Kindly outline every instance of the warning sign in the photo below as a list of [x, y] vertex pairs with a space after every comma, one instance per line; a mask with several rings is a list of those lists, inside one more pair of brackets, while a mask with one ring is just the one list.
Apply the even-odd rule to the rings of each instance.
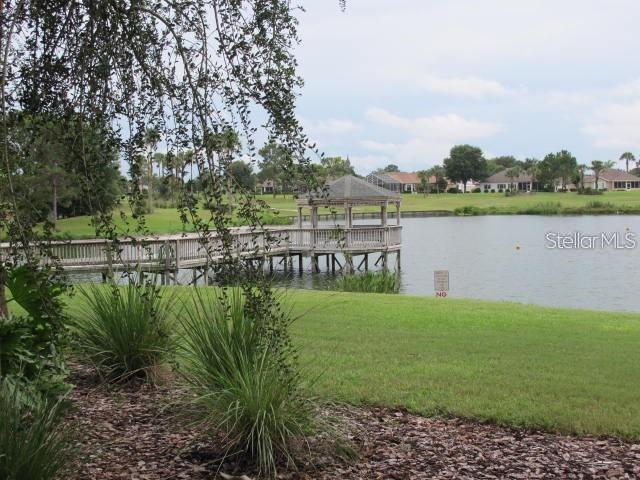
[[434, 273], [434, 287], [436, 292], [436, 296], [442, 297], [446, 297], [449, 290], [449, 270], [435, 270]]

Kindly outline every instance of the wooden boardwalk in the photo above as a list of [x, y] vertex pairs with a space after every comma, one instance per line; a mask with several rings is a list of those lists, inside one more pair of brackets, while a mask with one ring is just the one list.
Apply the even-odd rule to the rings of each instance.
[[[298, 267], [302, 271], [303, 256], [311, 258], [312, 271], [319, 271], [319, 256], [325, 256], [327, 267], [336, 270], [336, 261], [340, 269], [354, 271], [353, 257], [361, 254], [364, 258], [360, 264], [368, 268], [368, 255], [378, 253], [382, 267], [387, 268], [387, 253], [396, 252], [396, 269], [400, 268], [401, 226], [368, 226], [304, 228], [294, 227], [275, 227], [257, 231], [244, 227], [232, 229], [235, 253], [237, 257], [249, 260], [267, 260], [272, 270], [274, 257], [282, 257], [285, 268], [292, 268], [292, 257], [298, 256]], [[177, 271], [181, 269], [207, 269], [222, 257], [206, 253], [219, 251], [222, 245], [215, 232], [211, 232], [206, 244], [195, 234], [163, 236], [132, 240], [120, 240], [116, 254], [106, 241], [101, 239], [75, 240], [53, 242], [51, 249], [52, 255], [59, 259], [60, 265], [68, 272], [94, 272], [106, 274], [133, 269], [159, 272], [176, 277]], [[0, 244], [0, 253], [10, 248], [7, 244]], [[344, 266], [335, 256], [340, 254], [344, 256]]]

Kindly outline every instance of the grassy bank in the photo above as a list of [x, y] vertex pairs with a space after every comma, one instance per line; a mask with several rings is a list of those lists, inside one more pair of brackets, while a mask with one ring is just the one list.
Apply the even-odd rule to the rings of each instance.
[[[640, 315], [547, 308], [519, 304], [419, 297], [295, 290], [287, 294], [300, 318], [294, 325], [294, 338], [300, 347], [302, 363], [311, 376], [321, 375], [313, 388], [321, 398], [349, 402], [403, 407], [424, 415], [447, 414], [520, 426], [540, 427], [555, 431], [615, 435], [640, 439]], [[71, 304], [81, 301], [78, 295], [69, 300]]]
[[[640, 214], [640, 191], [615, 191], [596, 196], [580, 195], [573, 193], [541, 193], [523, 194], [510, 197], [497, 193], [444, 194], [423, 196], [418, 194], [402, 196], [402, 210], [416, 212], [440, 211], [455, 214], [483, 215], [492, 214], [533, 214], [546, 215], [567, 214]], [[264, 195], [259, 197], [271, 206], [272, 212], [267, 213], [263, 219], [266, 224], [290, 224], [290, 217], [296, 215], [297, 210], [292, 196], [281, 196]], [[170, 208], [157, 208], [145, 218], [150, 231], [157, 233], [178, 233], [184, 230], [176, 209]], [[90, 225], [90, 218], [85, 216], [59, 220], [58, 225], [59, 235], [77, 238], [93, 236], [94, 230]], [[353, 212], [378, 212], [376, 207], [359, 207]], [[321, 209], [319, 213], [329, 213], [329, 209]], [[186, 225], [186, 230], [190, 231], [190, 225]]]
[[322, 396], [352, 403], [368, 403], [404, 407], [423, 414], [448, 414], [503, 423], [576, 433], [608, 434], [640, 438], [640, 348], [640, 315], [546, 308], [517, 304], [403, 296], [302, 291], [291, 293], [298, 312], [308, 312], [295, 326], [296, 338], [300, 343], [304, 361], [313, 373], [323, 373], [315, 387]]

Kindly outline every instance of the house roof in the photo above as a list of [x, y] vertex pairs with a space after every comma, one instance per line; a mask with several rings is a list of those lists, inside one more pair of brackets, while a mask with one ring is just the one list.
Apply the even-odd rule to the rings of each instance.
[[386, 175], [394, 179], [403, 184], [416, 184], [420, 183], [419, 176], [414, 172], [387, 172]]
[[387, 173], [379, 173], [373, 172], [368, 175], [367, 174], [367, 178], [371, 177], [375, 177], [385, 183], [394, 184], [399, 184], [400, 182], [396, 179], [392, 177]]
[[505, 169], [491, 176], [481, 183], [499, 183], [522, 182], [532, 182], [532, 177], [530, 174], [521, 172], [518, 176], [512, 179], [506, 175], [509, 169]]
[[398, 193], [389, 190], [369, 183], [364, 180], [351, 175], [347, 175], [326, 184], [322, 191], [316, 191], [301, 197], [296, 202], [301, 205], [342, 205], [346, 203], [351, 204], [371, 204], [376, 205], [385, 203], [389, 201], [399, 201], [401, 197]]
[[634, 175], [622, 170], [616, 169], [605, 169], [600, 173], [599, 178], [604, 180], [611, 181], [640, 181], [640, 177]]

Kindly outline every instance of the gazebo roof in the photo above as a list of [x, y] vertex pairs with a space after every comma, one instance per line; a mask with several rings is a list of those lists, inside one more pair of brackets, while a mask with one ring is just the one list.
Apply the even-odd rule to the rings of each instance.
[[351, 175], [347, 175], [327, 183], [322, 190], [315, 191], [300, 197], [297, 201], [298, 205], [341, 205], [348, 204], [352, 205], [356, 204], [363, 205], [380, 205], [389, 202], [399, 202], [401, 198], [400, 194], [367, 182], [361, 179]]

